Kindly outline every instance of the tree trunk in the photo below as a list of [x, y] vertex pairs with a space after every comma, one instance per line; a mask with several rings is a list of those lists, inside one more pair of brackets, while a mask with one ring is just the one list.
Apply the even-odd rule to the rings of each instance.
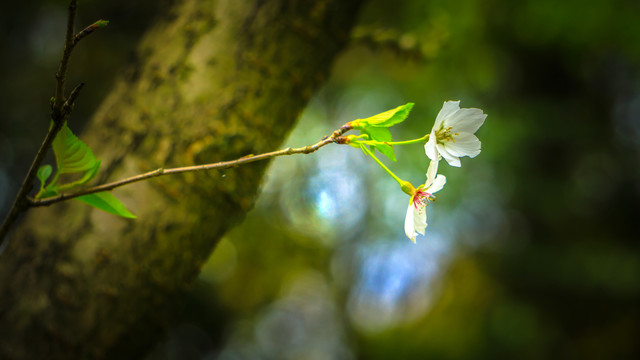
[[[30, 210], [20, 227], [11, 236], [10, 243], [0, 260], [0, 359], [140, 358], [176, 311], [175, 301], [183, 295], [222, 235], [240, 221], [253, 204], [267, 162], [261, 162], [233, 169], [162, 177], [116, 190], [116, 194], [139, 219], [133, 220], [119, 218], [74, 201]], [[330, 64], [345, 42], [359, 6], [359, 0], [311, 0], [205, 1], [180, 1], [143, 37], [133, 69], [124, 74], [97, 112], [82, 138], [102, 161], [100, 180], [113, 180], [158, 168], [220, 161], [277, 149], [316, 88], [327, 78]]]

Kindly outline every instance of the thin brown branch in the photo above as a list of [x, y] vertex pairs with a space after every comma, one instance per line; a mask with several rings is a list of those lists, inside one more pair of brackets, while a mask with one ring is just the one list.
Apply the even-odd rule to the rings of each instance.
[[71, 0], [68, 9], [68, 18], [63, 53], [56, 76], [57, 81], [52, 114], [52, 120], [55, 122], [63, 122], [64, 120], [65, 114], [63, 110], [63, 105], [65, 101], [65, 96], [64, 92], [68, 63], [73, 49], [75, 45], [74, 40], [74, 32], [77, 4], [77, 0]]
[[18, 217], [19, 213], [23, 211], [29, 207], [29, 203], [27, 197], [33, 186], [37, 171], [53, 141], [56, 135], [60, 130], [64, 123], [62, 122], [58, 123], [54, 123], [49, 129], [39, 149], [21, 186], [10, 210], [3, 222], [0, 228], [0, 245], [3, 242], [11, 227]]
[[162, 168], [106, 184], [96, 186], [72, 193], [62, 194], [52, 197], [34, 200], [29, 198], [29, 206], [35, 207], [42, 206], [47, 206], [59, 202], [94, 193], [105, 191], [109, 191], [122, 186], [164, 175], [206, 170], [219, 170], [234, 167], [253, 162], [286, 155], [303, 154], [308, 154], [316, 151], [327, 144], [339, 142], [339, 137], [352, 128], [347, 124], [332, 133], [332, 135], [312, 145], [298, 148], [289, 148], [257, 155], [250, 155], [234, 160], [215, 163], [166, 169]]
[[81, 88], [82, 84], [75, 88], [69, 102], [66, 101], [64, 94], [64, 88], [69, 59], [74, 45], [73, 40], [74, 26], [76, 15], [76, 10], [77, 0], [71, 0], [68, 9], [68, 20], [63, 53], [58, 70], [56, 74], [56, 88], [51, 116], [53, 124], [49, 129], [27, 173], [12, 205], [0, 228], [0, 249], [3, 247], [6, 236], [21, 212], [29, 207], [28, 193], [32, 190], [34, 181], [38, 170], [47, 152], [56, 136], [63, 126], [64, 122], [69, 115], [71, 106], [73, 102], [78, 95]]

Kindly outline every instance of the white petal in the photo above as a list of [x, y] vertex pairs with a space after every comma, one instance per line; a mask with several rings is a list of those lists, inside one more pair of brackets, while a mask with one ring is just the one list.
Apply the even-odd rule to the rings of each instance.
[[473, 108], [464, 108], [452, 114], [446, 121], [445, 126], [452, 126], [452, 132], [457, 132], [461, 133], [464, 132], [475, 133], [484, 122], [487, 116], [486, 114], [483, 114], [482, 110]]
[[410, 204], [408, 208], [405, 220], [405, 235], [415, 243], [415, 237], [416, 237], [414, 221], [414, 214], [413, 210], [414, 208], [413, 204]]
[[447, 149], [441, 144], [437, 144], [437, 148], [440, 155], [446, 160], [449, 165], [456, 167], [461, 167], [461, 163], [458, 157], [455, 156], [449, 153]]
[[445, 101], [442, 108], [438, 114], [434, 125], [434, 129], [439, 129], [442, 123], [455, 113], [460, 109], [459, 105], [460, 101]]
[[426, 174], [427, 179], [425, 183], [427, 185], [425, 186], [430, 186], [436, 178], [438, 167], [439, 160], [433, 161], [435, 160], [431, 160]]
[[437, 160], [439, 156], [436, 145], [437, 144], [436, 139], [436, 135], [435, 131], [432, 131], [427, 142], [424, 147], [425, 148], [425, 152], [429, 159], [433, 160]]
[[416, 232], [420, 234], [424, 235], [427, 224], [426, 206], [420, 206], [418, 210], [413, 206], [412, 205], [413, 210], [413, 214], [414, 226]]
[[426, 187], [425, 191], [432, 194], [437, 192], [441, 190], [444, 186], [446, 183], [446, 178], [443, 174], [438, 174], [433, 183], [427, 188]]
[[455, 142], [451, 141], [443, 144], [449, 154], [458, 157], [468, 156], [472, 158], [478, 155], [481, 151], [481, 143], [475, 135], [468, 133], [463, 133], [459, 135], [454, 137]]

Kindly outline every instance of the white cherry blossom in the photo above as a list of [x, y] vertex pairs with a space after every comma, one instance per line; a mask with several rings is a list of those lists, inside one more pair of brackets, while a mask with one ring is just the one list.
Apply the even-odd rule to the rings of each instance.
[[481, 142], [474, 134], [484, 122], [487, 116], [481, 109], [471, 108], [460, 108], [459, 101], [446, 101], [438, 115], [429, 137], [428, 141], [425, 145], [425, 151], [427, 156], [432, 160], [436, 160], [441, 156], [452, 166], [461, 167], [460, 157], [467, 156], [472, 158], [478, 155], [481, 151]]
[[427, 219], [426, 208], [430, 202], [435, 200], [436, 196], [432, 195], [443, 188], [446, 182], [446, 177], [443, 175], [437, 175], [438, 160], [434, 161], [432, 160], [427, 171], [427, 179], [424, 185], [419, 186], [416, 190], [411, 184], [408, 190], [411, 196], [405, 220], [405, 233], [415, 244], [417, 233], [424, 235], [427, 224]]

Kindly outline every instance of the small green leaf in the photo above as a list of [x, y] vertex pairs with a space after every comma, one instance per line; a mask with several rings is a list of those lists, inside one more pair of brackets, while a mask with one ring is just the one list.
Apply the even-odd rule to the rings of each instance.
[[389, 130], [390, 129], [385, 128], [375, 127], [371, 127], [367, 129], [362, 131], [362, 133], [364, 133], [368, 135], [370, 140], [373, 140], [381, 142], [391, 142], [392, 140], [392, 136]]
[[387, 128], [381, 127], [370, 127], [365, 130], [361, 130], [361, 132], [368, 135], [370, 139], [376, 141], [380, 142], [380, 144], [371, 145], [372, 151], [374, 147], [381, 153], [386, 156], [393, 161], [396, 161], [392, 146], [385, 142], [392, 142], [392, 136], [390, 132]]
[[388, 142], [392, 142], [392, 136], [390, 132], [387, 128], [403, 121], [406, 119], [414, 105], [413, 103], [409, 103], [365, 119], [358, 119], [351, 122], [352, 127], [361, 131], [362, 134], [368, 135], [370, 140], [379, 142], [381, 144], [375, 144], [370, 146], [373, 151], [374, 148], [390, 159], [396, 161], [392, 145], [386, 144]]
[[52, 166], [50, 165], [44, 165], [39, 168], [37, 172], [37, 177], [40, 181], [41, 182], [40, 189], [41, 191], [43, 189], [47, 179], [49, 178], [52, 173]]
[[114, 195], [109, 192], [100, 192], [92, 194], [86, 195], [75, 198], [78, 200], [95, 207], [99, 209], [109, 213], [127, 218], [135, 219], [137, 217], [129, 212], [126, 208]]
[[80, 179], [74, 182], [77, 185], [82, 185], [94, 178], [97, 173], [99, 169], [101, 164], [101, 160], [97, 160], [94, 164], [93, 168], [90, 169], [86, 171]]
[[95, 158], [91, 149], [73, 134], [65, 122], [63, 127], [54, 140], [52, 146], [56, 160], [58, 174], [92, 171], [95, 170], [97, 160]]
[[391, 110], [389, 110], [384, 112], [365, 119], [360, 119], [356, 120], [351, 124], [357, 129], [366, 129], [370, 127], [389, 127], [399, 123], [405, 120], [409, 114], [415, 103], [408, 103]]
[[74, 188], [78, 186], [82, 185], [90, 181], [97, 173], [99, 169], [101, 162], [99, 159], [95, 163], [93, 168], [88, 170], [84, 172], [81, 178], [77, 180], [70, 183], [64, 184], [59, 185], [58, 191], [63, 191]]
[[386, 156], [393, 161], [397, 161], [394, 154], [392, 146], [387, 144], [377, 144], [373, 146], [381, 153]]

